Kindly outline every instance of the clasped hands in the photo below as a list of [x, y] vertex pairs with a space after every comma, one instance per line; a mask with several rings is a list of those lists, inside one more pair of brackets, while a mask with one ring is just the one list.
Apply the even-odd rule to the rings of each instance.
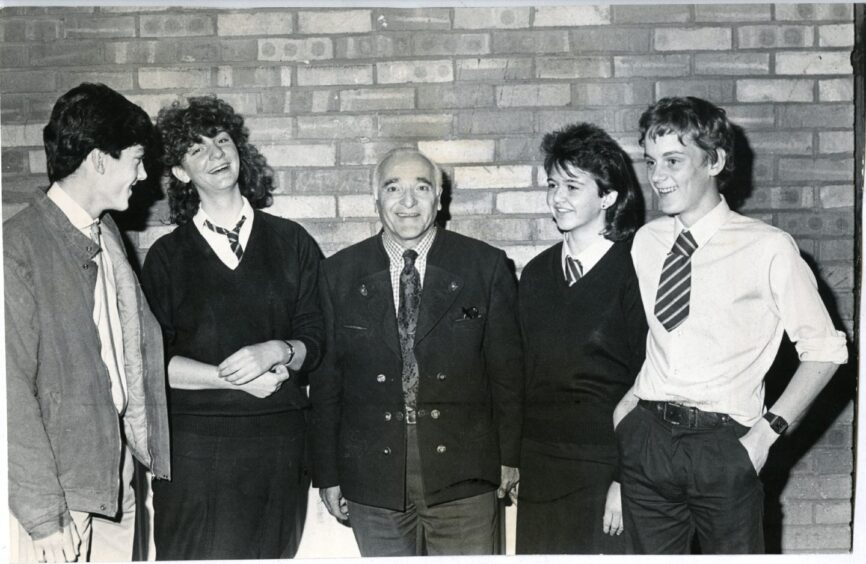
[[285, 345], [280, 341], [269, 341], [244, 347], [235, 352], [217, 366], [219, 377], [258, 398], [265, 398], [278, 391], [283, 383], [290, 378], [290, 373], [285, 363], [289, 358]]

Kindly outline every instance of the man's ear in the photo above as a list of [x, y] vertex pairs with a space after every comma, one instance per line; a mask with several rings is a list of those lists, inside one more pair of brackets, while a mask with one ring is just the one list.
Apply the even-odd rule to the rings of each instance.
[[171, 168], [172, 175], [176, 178], [183, 183], [189, 183], [191, 179], [184, 169], [180, 165], [176, 165]]
[[716, 157], [716, 162], [709, 162], [709, 172], [710, 176], [716, 176], [724, 170], [727, 158], [728, 158], [727, 154], [725, 150], [721, 148], [715, 149]]
[[88, 154], [87, 158], [97, 173], [104, 174], [105, 170], [105, 160], [106, 154], [102, 151], [98, 149], [94, 149]]

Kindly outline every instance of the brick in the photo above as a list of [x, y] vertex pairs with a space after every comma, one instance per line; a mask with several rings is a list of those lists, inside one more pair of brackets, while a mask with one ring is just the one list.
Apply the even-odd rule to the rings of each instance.
[[2, 137], [2, 143], [4, 148], [15, 147], [26, 147], [41, 146], [43, 142], [42, 133], [44, 124], [40, 123], [30, 123], [32, 124], [19, 125], [3, 124], [0, 130], [0, 137]]
[[782, 21], [796, 20], [809, 21], [832, 20], [853, 20], [853, 9], [851, 4], [780, 4], [775, 6], [775, 19]]
[[787, 501], [783, 507], [784, 523], [786, 526], [795, 525], [809, 525], [813, 523], [814, 508], [815, 504], [810, 501]]
[[140, 40], [127, 42], [109, 42], [104, 44], [105, 58], [106, 63], [121, 64], [140, 63], [157, 64], [176, 63], [179, 58], [179, 43], [171, 41], [144, 41]]
[[819, 80], [818, 84], [819, 96], [819, 100], [823, 102], [853, 102], [854, 98], [854, 90], [853, 77]]
[[236, 112], [242, 115], [253, 115], [257, 113], [257, 105], [258, 97], [256, 93], [242, 92], [232, 92], [229, 91], [217, 93], [220, 97], [234, 108]]
[[778, 214], [780, 228], [795, 236], [819, 237], [824, 236], [853, 236], [854, 228], [854, 218], [849, 213], [833, 213], [824, 211], [819, 213], [801, 213], [787, 212]]
[[298, 85], [303, 86], [335, 85], [356, 84], [373, 84], [373, 69], [371, 65], [334, 65], [332, 66], [299, 66], [297, 70], [298, 76]]
[[64, 20], [64, 36], [70, 39], [97, 38], [136, 37], [136, 24], [135, 17], [130, 16], [97, 18], [75, 16]]
[[543, 79], [562, 79], [569, 80], [581, 78], [607, 78], [612, 76], [610, 57], [579, 57], [557, 58], [542, 57], [536, 60], [536, 77]]
[[701, 3], [695, 5], [695, 20], [699, 22], [743, 22], [771, 20], [771, 6], [767, 4], [715, 4]]
[[333, 42], [328, 38], [289, 39], [281, 38], [258, 39], [258, 59], [262, 61], [304, 61], [333, 59]]
[[775, 58], [776, 63], [775, 68], [776, 74], [800, 74], [804, 75], [819, 74], [850, 74], [852, 70], [849, 51], [827, 51], [811, 52], [803, 51], [801, 52], [792, 52], [776, 53]]
[[532, 191], [507, 191], [499, 192], [496, 196], [496, 210], [501, 213], [512, 214], [532, 214], [549, 213], [549, 209], [547, 205], [546, 191], [542, 190], [534, 190]]
[[656, 96], [658, 99], [669, 96], [694, 96], [710, 100], [718, 104], [722, 104], [734, 101], [734, 80], [706, 80], [661, 80], [656, 83]]
[[454, 80], [453, 66], [450, 60], [443, 59], [439, 60], [407, 61], [398, 61], [380, 62], [376, 64], [377, 82], [381, 84], [410, 83], [450, 82]]
[[617, 53], [646, 53], [650, 48], [650, 30], [637, 28], [621, 28], [599, 27], [601, 28], [575, 29], [570, 31], [571, 48], [574, 53], [579, 54], [591, 52], [603, 52], [608, 54]]
[[0, 98], [0, 122], [5, 124], [21, 122], [27, 120], [29, 115], [30, 99], [29, 95], [13, 94], [7, 94], [4, 92]]
[[366, 111], [404, 109], [413, 109], [415, 105], [415, 88], [378, 88], [376, 89], [362, 89], [344, 90], [340, 92], [340, 111]]
[[143, 249], [149, 249], [157, 240], [173, 231], [178, 226], [172, 225], [166, 225], [164, 226], [153, 226], [144, 231], [139, 234], [138, 248]]
[[530, 8], [526, 7], [504, 8], [458, 8], [454, 8], [454, 29], [505, 29], [528, 28], [530, 19]]
[[499, 247], [507, 253], [508, 258], [514, 262], [518, 275], [529, 261], [547, 248], [547, 245], [500, 245]]
[[823, 128], [850, 128], [854, 120], [854, 111], [853, 104], [813, 104], [811, 105], [781, 105], [776, 107], [778, 118], [778, 126], [782, 128], [814, 127]]
[[298, 32], [302, 34], [319, 34], [362, 33], [372, 31], [372, 25], [371, 10], [329, 10], [310, 12], [302, 11], [298, 13]]
[[719, 54], [701, 53], [694, 56], [695, 73], [699, 75], [758, 75], [769, 74], [770, 64], [770, 55], [765, 53], [729, 53]]
[[167, 67], [146, 67], [138, 69], [138, 82], [140, 87], [144, 89], [199, 88], [208, 88], [211, 84], [211, 69]]
[[768, 132], [753, 132], [748, 134], [748, 141], [751, 148], [757, 152], [763, 153], [784, 154], [806, 154], [811, 155], [813, 148], [812, 133], [808, 131], [770, 131]]
[[379, 115], [379, 135], [383, 137], [410, 137], [435, 138], [448, 136], [451, 132], [453, 118], [451, 114], [417, 114], [413, 115]]
[[[817, 275], [829, 288], [835, 291], [842, 290], [854, 290], [854, 270], [852, 264], [831, 264], [829, 265], [820, 265]], [[817, 457], [815, 464], [817, 470], [821, 475], [834, 474], [850, 474], [854, 468], [850, 457], [845, 458], [843, 452], [834, 452], [830, 458], [822, 457]]]
[[564, 27], [604, 25], [611, 23], [611, 13], [610, 6], [599, 5], [595, 6], [587, 5], [579, 5], [575, 6], [541, 6], [535, 8], [534, 27]]
[[493, 209], [493, 194], [489, 192], [479, 191], [459, 191], [453, 195], [453, 198], [448, 207], [448, 211], [454, 216], [485, 215], [489, 215]]
[[613, 22], [618, 24], [627, 23], [639, 24], [654, 23], [682, 23], [690, 21], [691, 17], [690, 9], [688, 5], [653, 4], [654, 5], [617, 5], [613, 6]]
[[294, 173], [294, 180], [293, 184], [295, 192], [318, 194], [371, 194], [370, 168], [355, 168], [345, 169], [325, 168], [323, 169], [309, 169], [299, 170]]
[[330, 89], [304, 90], [294, 89], [286, 95], [285, 107], [282, 111], [294, 114], [303, 113], [318, 113], [334, 111], [338, 110], [339, 95], [337, 90]]
[[[186, 42], [177, 44], [178, 50], [176, 61], [187, 62], [217, 62], [221, 60], [221, 44], [208, 39], [204, 41]], [[256, 55], [255, 47], [254, 45], [251, 59], [254, 60]]]
[[449, 229], [459, 233], [485, 241], [522, 241], [530, 238], [531, 232], [529, 223], [522, 219], [500, 218], [487, 217], [482, 221], [475, 219], [456, 219], [449, 222]]
[[262, 66], [252, 67], [230, 66], [222, 66], [217, 68], [217, 87], [274, 87], [283, 85], [283, 73], [284, 69], [280, 67], [268, 67]]
[[454, 168], [454, 184], [458, 189], [501, 188], [519, 188], [532, 186], [532, 166], [467, 166]]
[[17, 150], [3, 150], [1, 159], [2, 163], [2, 174], [26, 174], [30, 172], [28, 152]]
[[299, 167], [322, 166], [333, 166], [336, 161], [336, 147], [331, 144], [260, 144], [258, 148], [265, 156], [271, 166], [276, 167]]
[[26, 20], [11, 20], [7, 19], [0, 22], [0, 42], [21, 42], [26, 40]]
[[490, 38], [489, 34], [477, 33], [449, 34], [438, 32], [418, 32], [412, 36], [412, 53], [416, 56], [470, 55], [484, 55], [490, 53]]
[[472, 58], [470, 59], [457, 59], [457, 81], [497, 81], [518, 80], [532, 78], [532, 58], [500, 58], [496, 59], [484, 58]]
[[69, 71], [61, 72], [59, 76], [60, 85], [60, 89], [64, 90], [73, 88], [83, 82], [100, 82], [116, 90], [122, 91], [131, 90], [133, 87], [133, 75], [131, 71], [82, 71]]
[[[819, 246], [819, 256], [822, 261], [837, 260], [852, 261], [854, 256], [854, 241], [849, 239], [837, 239], [835, 240], [823, 240], [818, 242]], [[846, 186], [845, 188], [852, 193], [851, 198], [853, 202], [853, 186]]]
[[[164, 93], [160, 94], [131, 94], [126, 96], [128, 100], [141, 107], [150, 116], [154, 118], [162, 107], [168, 106], [173, 102], [178, 99], [177, 95]], [[237, 112], [242, 110], [233, 105]]]
[[851, 531], [849, 526], [834, 526], [830, 525], [822, 526], [812, 525], [808, 526], [794, 526], [782, 528], [782, 551], [786, 553], [791, 551], [802, 550], [813, 552], [825, 552], [829, 549], [837, 549], [847, 551], [851, 548]]
[[569, 84], [519, 84], [515, 85], [496, 86], [496, 105], [500, 107], [541, 106], [567, 106], [571, 100], [571, 89]]
[[336, 57], [354, 59], [360, 58], [387, 59], [403, 55], [411, 51], [411, 33], [389, 33], [383, 34], [341, 37], [335, 38]]
[[250, 139], [252, 143], [257, 144], [264, 142], [283, 142], [293, 138], [294, 119], [290, 117], [264, 116], [262, 117], [247, 117], [244, 124], [250, 133]]
[[798, 210], [811, 208], [814, 203], [814, 196], [811, 188], [795, 186], [777, 187], [771, 187], [759, 186], [752, 191], [742, 208], [746, 211], [788, 209]]
[[22, 92], [54, 92], [57, 88], [57, 78], [56, 73], [44, 70], [34, 71], [4, 71], [2, 83], [4, 97], [7, 93]]
[[306, 228], [316, 241], [323, 245], [339, 243], [344, 247], [370, 237], [374, 232], [378, 232], [378, 225], [367, 221], [344, 222], [340, 221], [332, 222], [309, 222], [305, 224]]
[[[377, 142], [360, 143], [352, 142], [342, 142], [340, 145], [340, 164], [347, 165], [375, 165], [388, 151], [401, 146], [408, 146], [408, 143], [394, 142]], [[369, 187], [369, 178], [367, 184]]]
[[[535, 131], [546, 132], [558, 129], [567, 124], [579, 122], [589, 122], [597, 125], [607, 131], [615, 131], [614, 111], [609, 109], [599, 110], [571, 110], [549, 111], [540, 111], [536, 113], [536, 126]], [[633, 126], [637, 124], [637, 118], [629, 125]]]
[[156, 37], [160, 38], [171, 37], [213, 35], [215, 30], [214, 20], [210, 15], [196, 14], [181, 14], [175, 13], [168, 15], [139, 15], [140, 37]]
[[832, 153], [846, 153], [851, 154], [854, 150], [854, 134], [852, 130], [846, 131], [837, 131], [819, 132], [818, 136], [819, 140], [819, 152], [823, 154]]
[[653, 102], [653, 87], [651, 83], [636, 80], [623, 83], [617, 83], [605, 82], [595, 83], [583, 81], [575, 82], [572, 87], [573, 103], [578, 106], [639, 105], [648, 105]]
[[332, 218], [336, 216], [336, 202], [334, 196], [297, 196], [275, 195], [273, 204], [268, 210], [271, 214], [286, 218]]
[[767, 48], [808, 47], [813, 45], [814, 35], [812, 27], [806, 26], [760, 25], [758, 26], [745, 26], [738, 28], [737, 42], [740, 49]]
[[711, 27], [685, 28], [666, 28], [657, 28], [654, 33], [654, 46], [657, 51], [685, 51], [708, 50], [727, 50], [731, 48], [732, 42], [731, 28]]
[[492, 107], [494, 103], [494, 86], [486, 84], [457, 84], [453, 85], [431, 85], [418, 89], [418, 107], [424, 109], [459, 108], [471, 108]]
[[495, 141], [491, 140], [446, 140], [442, 141], [422, 141], [418, 143], [418, 150], [439, 164], [482, 162], [489, 162], [494, 161]]
[[815, 522], [818, 524], [842, 524], [846, 525], [851, 523], [852, 517], [852, 510], [851, 503], [847, 501], [846, 502], [824, 503], [815, 504]]
[[329, 138], [369, 137], [374, 135], [375, 131], [373, 116], [343, 115], [334, 114], [322, 116], [297, 116], [297, 129], [299, 138]]
[[533, 131], [533, 123], [532, 112], [524, 111], [481, 110], [458, 114], [455, 122], [456, 134], [496, 134], [526, 132], [527, 133]]
[[811, 102], [814, 98], [814, 81], [810, 80], [782, 79], [743, 79], [737, 81], [737, 100], [741, 102]]
[[61, 22], [54, 20], [36, 20], [26, 22], [25, 33], [26, 40], [37, 42], [49, 42], [60, 38]]
[[[539, 241], [556, 242], [561, 241], [562, 236], [552, 218], [548, 216], [548, 217], [536, 219], [532, 220], [533, 232], [533, 239]], [[544, 210], [549, 214], [549, 209]]]
[[653, 77], [682, 76], [690, 74], [690, 56], [683, 54], [676, 54], [672, 55], [623, 56], [614, 56], [614, 75], [618, 77]]
[[854, 27], [852, 23], [845, 23], [843, 24], [823, 25], [818, 27], [818, 43], [819, 47], [854, 47]]
[[105, 58], [101, 43], [88, 41], [86, 42], [59, 42], [35, 44], [30, 47], [30, 64], [40, 66], [99, 66]]
[[853, 173], [854, 167], [852, 158], [784, 158], [779, 161], [779, 177], [783, 180], [814, 180], [828, 182], [853, 180]]
[[835, 476], [800, 476], [792, 477], [782, 495], [782, 500], [797, 499], [812, 499], [817, 500], [840, 499], [850, 499], [852, 485], [850, 475], [837, 475]]
[[385, 8], [376, 11], [376, 23], [378, 29], [397, 30], [446, 30], [451, 29], [451, 21], [450, 8], [427, 8], [405, 9]]
[[278, 11], [268, 12], [258, 10], [254, 13], [220, 13], [217, 18], [217, 33], [221, 36], [269, 35], [284, 35], [294, 33], [292, 14]]
[[541, 158], [539, 146], [540, 140], [533, 137], [527, 136], [522, 136], [518, 137], [506, 137], [497, 139], [495, 159], [496, 162], [523, 161], [538, 162]]
[[505, 53], [512, 53], [521, 54], [532, 53], [536, 54], [565, 52], [569, 52], [569, 36], [567, 31], [502, 31], [493, 33], [493, 51], [498, 54]]
[[373, 198], [371, 194], [365, 194], [363, 195], [347, 195], [338, 197], [338, 216], [349, 218], [374, 218], [378, 217]]
[[853, 207], [855, 204], [855, 198], [856, 198], [854, 186], [850, 185], [832, 185], [828, 186], [823, 186], [819, 188], [819, 199], [823, 208], [838, 208]]

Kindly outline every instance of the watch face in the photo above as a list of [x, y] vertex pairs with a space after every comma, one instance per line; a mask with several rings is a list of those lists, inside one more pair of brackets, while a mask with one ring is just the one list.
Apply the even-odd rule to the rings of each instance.
[[781, 434], [788, 428], [788, 424], [785, 419], [777, 415], [767, 412], [763, 417], [769, 422], [770, 426], [777, 434]]

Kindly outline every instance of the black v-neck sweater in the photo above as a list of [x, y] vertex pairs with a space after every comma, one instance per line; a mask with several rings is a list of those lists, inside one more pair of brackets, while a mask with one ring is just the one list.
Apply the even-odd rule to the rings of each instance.
[[[319, 362], [324, 334], [324, 326], [317, 295], [317, 273], [322, 254], [312, 237], [297, 223], [256, 210], [251, 232], [240, 264], [232, 271], [217, 256], [191, 221], [156, 241], [147, 255], [142, 274], [142, 284], [151, 307], [163, 328], [167, 363], [173, 356], [182, 356], [216, 366], [242, 347], [275, 339], [298, 339], [306, 345], [307, 352], [303, 369], [310, 369]], [[191, 415], [261, 415], [303, 408], [309, 405], [307, 397], [300, 388], [287, 382], [271, 396], [261, 399], [238, 390], [191, 390], [169, 389], [169, 413]], [[291, 383], [297, 382], [300, 376], [293, 374]]]
[[526, 385], [526, 401], [524, 425], [524, 449], [563, 458], [587, 460], [616, 464], [617, 448], [612, 426], [612, 411], [617, 403], [632, 385], [644, 359], [647, 327], [636, 277], [630, 255], [631, 240], [615, 243], [594, 267], [572, 287], [566, 284], [561, 264], [562, 243], [549, 248], [533, 259], [524, 269], [519, 283], [519, 307], [524, 346]]

